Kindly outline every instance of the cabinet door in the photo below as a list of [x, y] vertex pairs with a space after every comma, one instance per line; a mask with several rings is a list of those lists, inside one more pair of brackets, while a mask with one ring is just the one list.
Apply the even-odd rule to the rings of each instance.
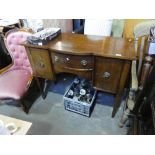
[[118, 86], [120, 81], [121, 74], [123, 67], [123, 60], [108, 58], [95, 57], [95, 62], [94, 79], [94, 87], [100, 90], [101, 90], [112, 93], [116, 93], [117, 91]]
[[43, 78], [52, 80], [53, 78], [53, 73], [51, 64], [49, 55], [48, 50], [33, 48], [29, 48], [29, 51], [31, 59], [32, 62], [31, 62], [34, 74], [34, 76], [40, 77]]

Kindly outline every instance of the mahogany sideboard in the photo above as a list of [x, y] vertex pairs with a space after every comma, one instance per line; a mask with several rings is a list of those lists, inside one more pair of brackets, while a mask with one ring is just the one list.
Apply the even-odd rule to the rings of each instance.
[[75, 74], [86, 78], [92, 80], [94, 88], [98, 90], [116, 94], [115, 98], [115, 102], [113, 108], [112, 117], [114, 117], [120, 105], [122, 93], [129, 74], [131, 64], [132, 60], [136, 59], [134, 47], [134, 39], [117, 38], [111, 37], [106, 37], [87, 35], [63, 33], [46, 45], [33, 45], [26, 42], [23, 44], [26, 48], [29, 58], [30, 62], [32, 66], [35, 77], [39, 77], [50, 80], [55, 80], [55, 75], [62, 72]]

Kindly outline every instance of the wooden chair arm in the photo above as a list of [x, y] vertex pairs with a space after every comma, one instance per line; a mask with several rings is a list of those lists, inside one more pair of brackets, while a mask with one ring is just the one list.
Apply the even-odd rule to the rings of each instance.
[[28, 89], [33, 79], [33, 76], [31, 76], [28, 81], [27, 86]]
[[1, 74], [9, 69], [12, 65], [12, 64], [9, 65], [1, 69], [0, 70], [0, 74]]
[[136, 67], [136, 60], [134, 60], [133, 62], [132, 60], [131, 73], [131, 88], [130, 89], [134, 91], [137, 91], [138, 89], [138, 81]]

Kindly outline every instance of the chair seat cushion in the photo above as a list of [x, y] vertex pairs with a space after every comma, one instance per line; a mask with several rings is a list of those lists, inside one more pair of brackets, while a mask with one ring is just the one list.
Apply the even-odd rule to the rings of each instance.
[[0, 75], [0, 99], [11, 98], [16, 99], [16, 100], [20, 99], [27, 90], [28, 84], [29, 79], [30, 81], [31, 73], [29, 71], [20, 69], [18, 70], [10, 70]]

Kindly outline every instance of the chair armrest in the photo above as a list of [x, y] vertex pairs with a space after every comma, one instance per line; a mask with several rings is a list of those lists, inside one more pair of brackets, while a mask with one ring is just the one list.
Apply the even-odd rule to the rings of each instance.
[[0, 70], [0, 74], [1, 74], [9, 69], [12, 65], [12, 64], [9, 65], [1, 69]]
[[134, 91], [137, 91], [138, 89], [138, 82], [136, 68], [136, 60], [134, 60], [133, 62], [132, 60], [131, 73], [131, 88], [130, 89]]
[[29, 78], [27, 85], [27, 90], [29, 88], [31, 83], [33, 79], [33, 75], [30, 77]]

